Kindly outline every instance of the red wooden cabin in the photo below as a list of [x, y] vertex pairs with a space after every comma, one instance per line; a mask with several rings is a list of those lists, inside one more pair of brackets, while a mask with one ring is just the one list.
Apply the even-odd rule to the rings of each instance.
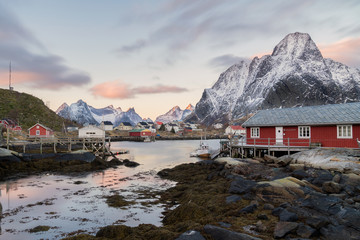
[[29, 133], [29, 137], [53, 137], [54, 135], [54, 134], [53, 130], [39, 123], [35, 124], [35, 125], [28, 129]]
[[335, 147], [358, 148], [358, 138], [360, 141], [360, 102], [354, 102], [356, 103], [336, 104], [291, 108], [278, 109], [260, 110], [243, 124], [246, 129], [247, 144], [266, 145], [274, 145], [307, 146], [312, 145], [324, 147]]

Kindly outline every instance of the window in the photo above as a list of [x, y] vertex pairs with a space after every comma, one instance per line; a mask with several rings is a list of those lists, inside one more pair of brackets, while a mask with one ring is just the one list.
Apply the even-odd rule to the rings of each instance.
[[337, 138], [352, 138], [352, 125], [338, 125], [337, 128]]
[[260, 131], [259, 127], [255, 127], [250, 129], [251, 133], [251, 137], [254, 138], [259, 138], [260, 136]]
[[310, 126], [299, 126], [298, 129], [298, 137], [301, 138], [310, 138]]
[[40, 130], [36, 130], [36, 135], [40, 135]]

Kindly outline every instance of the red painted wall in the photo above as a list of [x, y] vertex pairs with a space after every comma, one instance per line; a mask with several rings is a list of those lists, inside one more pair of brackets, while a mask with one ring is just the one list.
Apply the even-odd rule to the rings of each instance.
[[[46, 136], [46, 129], [41, 126], [37, 124], [30, 129], [29, 130], [29, 135], [32, 136]], [[40, 130], [40, 135], [36, 135], [36, 130]], [[36, 127], [38, 126], [39, 128]]]
[[[353, 125], [353, 139], [337, 139], [337, 125], [331, 126], [311, 126], [310, 133], [311, 138], [298, 138], [298, 126], [291, 126], [283, 127], [283, 144], [287, 146], [289, 141], [290, 146], [309, 146], [309, 142], [316, 143], [321, 143], [321, 147], [337, 147], [358, 148], [357, 138], [360, 140], [360, 125]], [[260, 138], [251, 138], [251, 133], [250, 128], [246, 129], [247, 144], [252, 144], [265, 145], [275, 145], [275, 127], [260, 127]]]
[[147, 131], [143, 131], [145, 132], [129, 132], [129, 136], [138, 136], [136, 137], [143, 136], [151, 136], [152, 133]]

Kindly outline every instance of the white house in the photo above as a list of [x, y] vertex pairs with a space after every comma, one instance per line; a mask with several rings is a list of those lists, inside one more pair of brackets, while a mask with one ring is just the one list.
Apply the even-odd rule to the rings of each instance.
[[219, 129], [223, 128], [223, 124], [221, 123], [217, 123], [213, 125], [214, 129]]
[[165, 126], [165, 130], [169, 132], [173, 129], [174, 129], [175, 133], [179, 131], [179, 126], [177, 124], [171, 123], [167, 123]]
[[130, 124], [132, 123], [126, 122], [121, 122], [115, 129], [115, 130], [128, 131], [132, 130], [133, 128], [134, 127]]
[[225, 130], [225, 134], [238, 135], [246, 135], [246, 129], [241, 126], [229, 125], [231, 126], [228, 126]]
[[79, 138], [105, 138], [105, 130], [102, 129], [98, 127], [91, 125], [89, 125], [79, 129]]
[[133, 128], [136, 129], [146, 129], [148, 126], [149, 128], [149, 126], [147, 122], [141, 122], [137, 123], [137, 125]]
[[109, 131], [113, 130], [113, 126], [112, 122], [108, 121], [102, 121], [100, 125], [102, 129], [106, 130], [104, 131]]

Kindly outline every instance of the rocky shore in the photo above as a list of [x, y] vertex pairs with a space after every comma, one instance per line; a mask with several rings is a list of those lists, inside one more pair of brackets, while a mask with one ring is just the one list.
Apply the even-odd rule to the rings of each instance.
[[360, 228], [358, 224], [360, 220], [360, 175], [348, 168], [341, 170], [315, 168], [303, 163], [297, 163], [298, 156], [277, 158], [269, 156], [261, 159], [236, 160], [229, 158], [224, 158], [213, 161], [202, 161], [197, 163], [180, 165], [172, 169], [164, 169], [157, 174], [161, 177], [178, 182], [176, 186], [160, 193], [151, 193], [154, 197], [160, 194], [158, 202], [166, 205], [162, 228], [147, 224], [142, 224], [133, 228], [122, 225], [112, 225], [100, 229], [95, 236], [83, 234], [67, 238], [68, 239], [159, 239], [195, 240], [210, 239], [216, 240], [225, 239], [334, 239], [360, 239]]

